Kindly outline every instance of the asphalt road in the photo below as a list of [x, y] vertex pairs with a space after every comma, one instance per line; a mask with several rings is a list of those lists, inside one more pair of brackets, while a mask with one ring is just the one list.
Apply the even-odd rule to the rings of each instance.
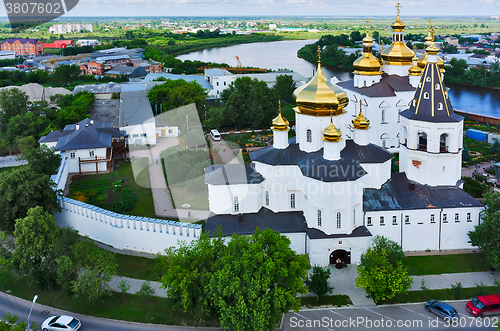
[[[35, 303], [29, 322], [36, 322], [39, 327], [44, 320], [50, 316], [64, 314], [74, 316], [81, 320], [82, 326], [79, 330], [84, 331], [122, 331], [120, 330], [147, 331], [152, 330], [157, 331], [161, 330], [166, 331], [194, 330], [198, 331], [208, 331], [221, 330], [214, 328], [202, 328], [184, 327], [172, 326], [152, 325], [135, 323], [85, 316], [64, 311], [41, 305]], [[1, 292], [0, 293], [0, 316], [4, 316], [7, 312], [13, 315], [17, 314], [19, 318], [27, 320], [28, 314], [30, 310], [32, 302], [20, 299]]]
[[[494, 323], [498, 324], [498, 320], [500, 316], [480, 318], [473, 318], [465, 309], [465, 301], [457, 301], [453, 302], [449, 302], [457, 311], [459, 315], [456, 326], [450, 325], [443, 320], [432, 313], [426, 311], [423, 304], [404, 304], [385, 306], [381, 306], [366, 308], [344, 308], [313, 310], [304, 310], [297, 313], [291, 313], [285, 314], [282, 325], [282, 331], [313, 330], [323, 330], [327, 331], [348, 330], [379, 330], [383, 331], [388, 330], [447, 330], [451, 329], [484, 330], [495, 330], [492, 326]], [[486, 323], [490, 327], [485, 327]]]

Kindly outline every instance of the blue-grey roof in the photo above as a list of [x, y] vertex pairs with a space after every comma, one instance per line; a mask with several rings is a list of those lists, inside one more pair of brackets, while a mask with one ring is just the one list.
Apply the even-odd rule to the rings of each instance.
[[262, 175], [256, 171], [251, 164], [227, 164], [225, 165], [213, 165], [209, 167], [205, 168], [205, 182], [212, 185], [251, 184], [258, 184], [265, 180]]
[[99, 131], [89, 126], [83, 126], [68, 135], [61, 137], [58, 141], [56, 146], [56, 150], [61, 151], [82, 149], [97, 148], [106, 148], [111, 146], [112, 142], [112, 136], [111, 134]]
[[233, 74], [226, 69], [224, 68], [209, 68], [204, 71], [206, 76], [212, 77], [216, 76], [233, 75]]
[[284, 212], [276, 213], [262, 206], [258, 213], [248, 213], [237, 215], [223, 214], [225, 215], [213, 215], [208, 218], [205, 227], [205, 232], [209, 232], [209, 236], [214, 236], [219, 225], [224, 236], [230, 236], [233, 234], [241, 234], [250, 235], [254, 233], [257, 227], [263, 231], [269, 228], [275, 231], [283, 233], [290, 233], [305, 232], [307, 229], [307, 224], [304, 215], [302, 211]]
[[273, 146], [250, 152], [250, 156], [253, 161], [271, 165], [297, 165], [304, 176], [326, 182], [354, 181], [366, 175], [366, 171], [360, 166], [358, 162], [350, 158], [343, 157], [338, 160], [331, 161], [323, 158], [323, 149], [310, 153], [305, 152], [300, 150], [298, 144], [291, 144], [285, 149], [275, 149]]
[[380, 82], [376, 83], [369, 87], [365, 87], [359, 88], [354, 86], [354, 80], [350, 80], [337, 83], [336, 85], [344, 89], [347, 89], [369, 97], [387, 97], [396, 96], [396, 92], [415, 91], [415, 88], [411, 85], [409, 83], [408, 77], [403, 77], [396, 75], [391, 75], [383, 74]]
[[405, 173], [391, 173], [391, 179], [382, 186], [381, 189], [365, 189], [363, 196], [363, 210], [366, 212], [372, 211], [395, 210], [432, 209], [445, 208], [453, 208], [482, 207], [483, 205], [460, 188], [455, 186], [450, 186], [432, 187], [416, 183], [412, 181], [408, 180]]
[[365, 146], [361, 146], [357, 144], [352, 140], [347, 140], [345, 148], [341, 152], [341, 157], [345, 158], [349, 158], [357, 161], [361, 163], [383, 163], [393, 158], [395, 156], [383, 148], [373, 144], [369, 144]]
[[328, 235], [322, 231], [318, 229], [310, 228], [308, 228], [306, 232], [309, 238], [313, 239], [346, 238], [367, 237], [372, 235], [368, 229], [364, 226], [357, 226], [350, 234], [342, 233], [336, 234], [332, 234]]
[[139, 78], [144, 77], [148, 74], [147, 73], [145, 69], [141, 67], [137, 67], [122, 65], [121, 65], [113, 67], [110, 71], [109, 69], [105, 74], [114, 75], [127, 75], [131, 78]]
[[209, 90], [213, 89], [212, 85], [203, 77], [205, 76], [184, 75], [180, 75], [167, 73], [148, 73], [144, 80], [147, 81], [152, 81], [160, 77], [164, 77], [165, 79], [176, 80], [182, 79], [188, 82], [195, 81], [199, 84], [205, 89]]
[[138, 90], [136, 91], [125, 91], [120, 94], [121, 102], [120, 101], [119, 120], [119, 127], [123, 128], [130, 125], [140, 125], [146, 123], [154, 122], [154, 118], [151, 106], [145, 90]]

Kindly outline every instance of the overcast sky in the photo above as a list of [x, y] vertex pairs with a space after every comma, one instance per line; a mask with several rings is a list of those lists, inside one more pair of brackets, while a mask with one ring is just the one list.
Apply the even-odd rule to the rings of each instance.
[[[66, 15], [69, 16], [220, 16], [254, 16], [263, 17], [277, 15], [300, 16], [327, 16], [331, 17], [346, 16], [396, 16], [395, 6], [397, 1], [363, 0], [346, 0], [342, 1], [334, 0], [79, 0], [78, 5]], [[439, 16], [472, 15], [483, 16], [500, 15], [500, 0], [413, 0], [411, 1], [401, 1], [401, 17], [430, 16]], [[0, 16], [6, 16], [5, 7], [1, 6]]]

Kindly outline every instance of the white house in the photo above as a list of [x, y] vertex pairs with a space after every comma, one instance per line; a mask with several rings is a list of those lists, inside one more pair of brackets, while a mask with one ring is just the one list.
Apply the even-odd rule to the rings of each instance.
[[135, 91], [122, 91], [120, 95], [119, 124], [120, 130], [125, 131], [127, 136], [127, 143], [130, 145], [144, 145], [148, 144], [152, 145], [156, 145], [156, 132], [155, 121], [146, 90], [137, 90]]

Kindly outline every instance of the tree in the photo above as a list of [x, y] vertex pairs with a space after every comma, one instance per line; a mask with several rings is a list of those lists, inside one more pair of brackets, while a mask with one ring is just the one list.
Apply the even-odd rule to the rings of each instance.
[[48, 285], [45, 281], [47, 277], [46, 259], [54, 247], [57, 238], [58, 230], [53, 217], [50, 213], [46, 212], [41, 206], [29, 209], [25, 218], [16, 220], [14, 234], [16, 238], [16, 248], [13, 255], [16, 264], [21, 272], [27, 274], [31, 281], [37, 285], [44, 287]]
[[276, 78], [276, 82], [273, 87], [276, 90], [280, 100], [290, 101], [292, 98], [293, 93], [297, 87], [296, 83], [291, 75], [278, 75]]
[[454, 45], [450, 44], [446, 42], [444, 42], [443, 45], [442, 50], [444, 53], [451, 54], [457, 54], [458, 52], [458, 48]]
[[50, 175], [43, 175], [36, 172], [28, 165], [14, 169], [12, 171], [0, 173], [0, 228], [5, 231], [12, 233], [14, 230], [16, 220], [25, 217], [29, 209], [40, 206], [47, 212], [58, 211], [60, 210], [57, 200], [57, 193], [54, 189], [54, 184], [50, 179]]
[[312, 273], [305, 282], [307, 286], [310, 293], [316, 294], [316, 298], [318, 302], [320, 296], [324, 296], [331, 293], [334, 288], [330, 285], [328, 281], [330, 277], [330, 269], [322, 267], [318, 265], [314, 265], [312, 269]]
[[361, 41], [363, 38], [360, 32], [361, 31], [352, 31], [350, 34], [350, 38], [352, 42]]
[[50, 175], [56, 175], [61, 162], [61, 156], [55, 153], [55, 147], [50, 148], [42, 144], [39, 147], [23, 151], [21, 158], [27, 161], [33, 171], [39, 174]]
[[406, 293], [410, 288], [413, 280], [408, 275], [408, 271], [403, 265], [402, 260], [403, 256], [401, 247], [397, 243], [380, 236], [374, 236], [372, 245], [361, 257], [361, 262], [357, 270], [358, 276], [355, 280], [355, 287], [362, 287], [365, 291], [368, 297], [370, 297], [376, 302], [383, 300], [392, 298], [399, 293]]
[[59, 65], [55, 70], [54, 76], [57, 81], [64, 86], [71, 85], [71, 83], [75, 80], [80, 76], [81, 72], [79, 67], [75, 65], [69, 65], [63, 64], [65, 65]]
[[378, 43], [379, 41], [380, 33], [378, 31], [374, 31], [372, 34], [374, 40]]
[[28, 110], [30, 104], [29, 99], [26, 93], [16, 88], [11, 88], [9, 89], [4, 89], [0, 91], [0, 123], [2, 124], [2, 128], [5, 129], [7, 124], [11, 118], [17, 115], [21, 115], [25, 114]]
[[500, 269], [500, 194], [489, 192], [484, 195], [485, 198], [484, 203], [486, 207], [480, 224], [474, 227], [474, 230], [468, 232], [469, 240], [468, 242], [473, 246], [478, 246], [484, 253], [486, 262], [491, 268]]
[[[0, 331], [24, 331], [28, 330], [28, 324], [23, 320], [19, 321], [19, 319], [17, 315], [15, 315], [11, 316], [8, 312], [1, 320], [0, 318]], [[32, 322], [30, 326], [32, 331], [38, 329], [36, 323]]]

